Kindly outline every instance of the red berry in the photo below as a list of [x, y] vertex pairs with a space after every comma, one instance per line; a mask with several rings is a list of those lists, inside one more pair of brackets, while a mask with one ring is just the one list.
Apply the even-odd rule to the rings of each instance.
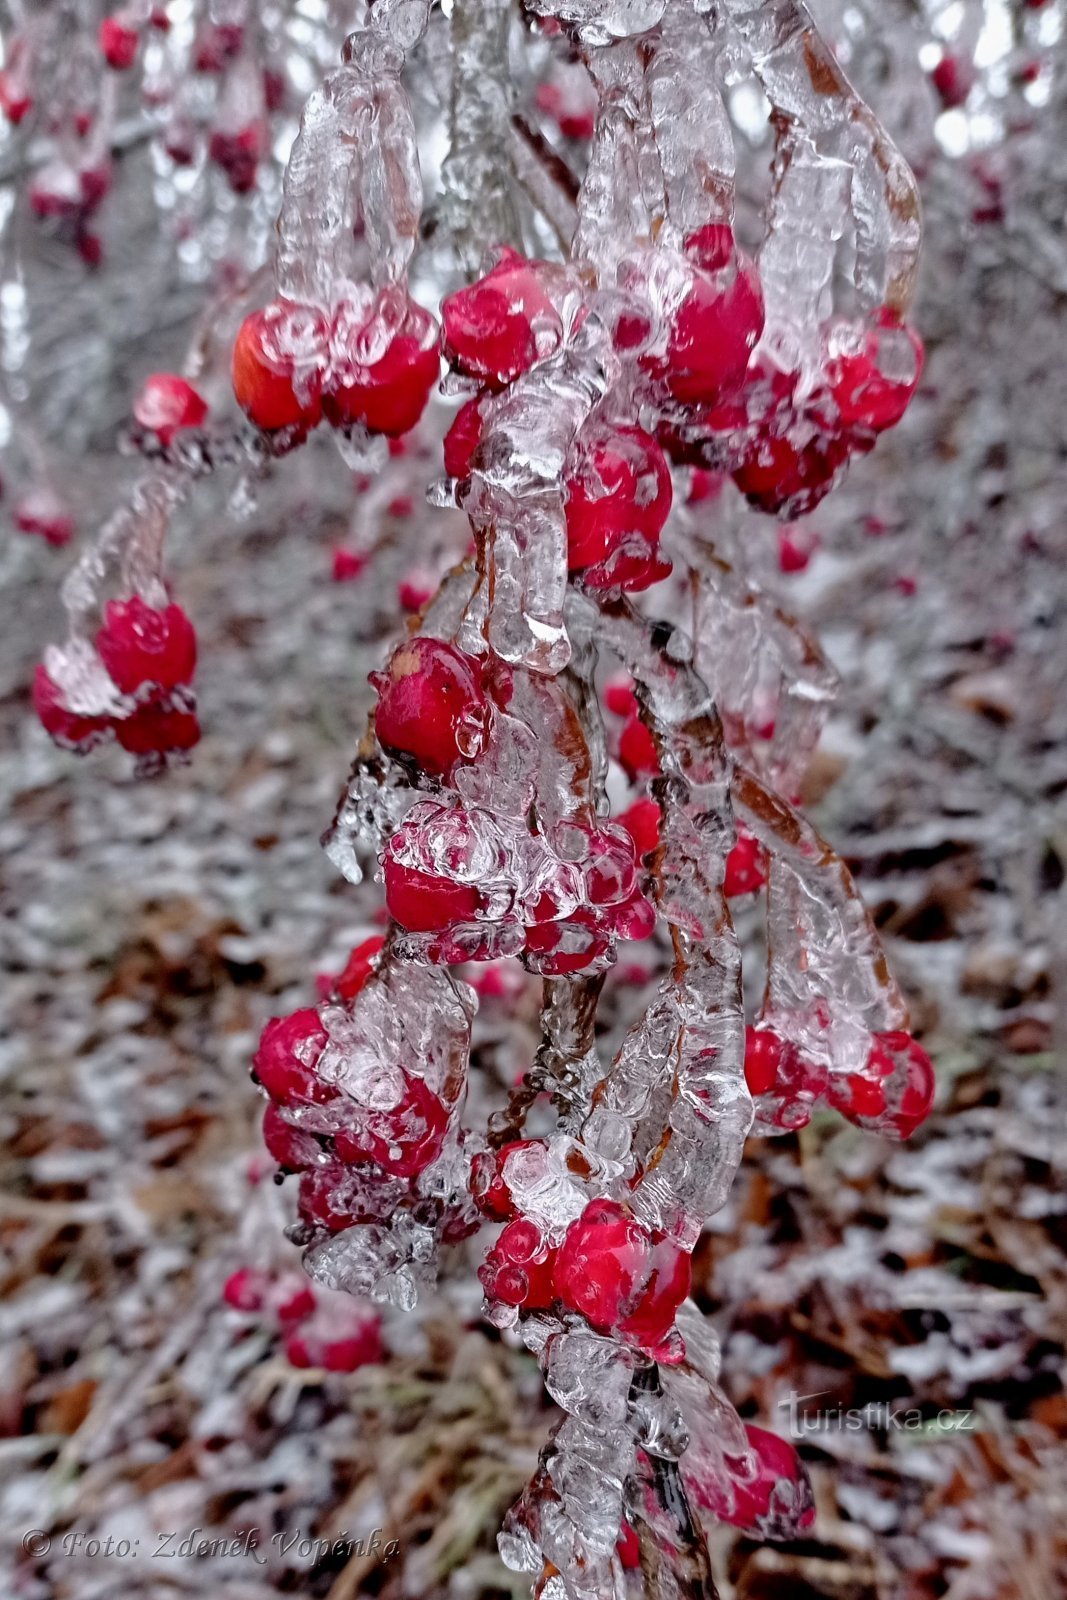
[[87, 716], [73, 712], [67, 708], [60, 689], [43, 665], [38, 665], [35, 671], [32, 693], [34, 709], [44, 729], [59, 746], [84, 753], [107, 738], [113, 727], [111, 719], [101, 716]]
[[451, 479], [460, 480], [469, 476], [474, 454], [481, 440], [484, 421], [485, 393], [469, 399], [460, 407], [444, 437], [443, 446], [444, 470]]
[[671, 396], [686, 404], [713, 404], [738, 386], [744, 377], [752, 352], [764, 329], [764, 303], [758, 272], [748, 259], [739, 256], [732, 274], [724, 271], [711, 273], [695, 266], [690, 289], [674, 316], [669, 335], [665, 362], [653, 364], [660, 370]]
[[234, 192], [241, 195], [250, 193], [255, 187], [258, 166], [268, 147], [269, 129], [264, 121], [253, 121], [233, 131], [216, 128], [211, 132], [208, 143], [208, 158], [224, 172]]
[[8, 68], [0, 69], [0, 110], [13, 126], [18, 126], [33, 108], [33, 100], [25, 75], [9, 64]]
[[621, 1525], [619, 1536], [616, 1545], [616, 1549], [620, 1563], [625, 1570], [637, 1570], [640, 1566], [640, 1544], [638, 1536], [631, 1525], [625, 1519]]
[[831, 1078], [827, 1096], [831, 1104], [851, 1121], [886, 1136], [907, 1139], [927, 1117], [932, 1107], [936, 1086], [934, 1070], [929, 1056], [905, 1030], [874, 1034], [865, 1072], [851, 1074], [842, 1081]]
[[285, 1017], [271, 1019], [263, 1030], [252, 1063], [253, 1072], [269, 1096], [283, 1106], [297, 1107], [311, 1102], [322, 1103], [338, 1098], [338, 1091], [333, 1085], [324, 1083], [317, 1075], [315, 1066], [327, 1042], [327, 1036], [315, 1009], [305, 1008]]
[[269, 1275], [261, 1269], [250, 1267], [242, 1267], [230, 1274], [223, 1287], [222, 1296], [225, 1303], [235, 1310], [247, 1313], [258, 1312], [263, 1308], [270, 1285]]
[[425, 773], [446, 777], [458, 761], [474, 759], [484, 747], [491, 708], [481, 685], [480, 663], [449, 643], [419, 635], [405, 642], [392, 654], [384, 672], [371, 676], [380, 698], [375, 715], [375, 730], [382, 747], [393, 754], [410, 756]]
[[190, 620], [180, 606], [172, 603], [162, 610], [149, 606], [136, 594], [127, 601], [110, 601], [105, 608], [104, 623], [96, 637], [96, 647], [105, 668], [118, 689], [129, 695], [148, 683], [167, 691], [191, 682], [196, 664], [196, 636]]
[[256, 426], [267, 432], [299, 427], [304, 431], [315, 427], [320, 420], [322, 375], [325, 370], [328, 328], [324, 315], [317, 308], [279, 299], [266, 308], [252, 313], [243, 321], [235, 342], [232, 366], [233, 387], [237, 402]]
[[556, 1254], [535, 1224], [521, 1217], [507, 1223], [479, 1271], [479, 1277], [489, 1297], [530, 1310], [548, 1309], [555, 1301], [554, 1269]]
[[820, 542], [817, 534], [807, 530], [791, 527], [780, 529], [778, 539], [778, 560], [780, 570], [785, 574], [792, 574], [806, 570]]
[[846, 328], [831, 334], [826, 380], [844, 428], [880, 432], [893, 427], [901, 420], [918, 385], [923, 368], [924, 350], [918, 335], [889, 312], [883, 312], [876, 328], [869, 330], [858, 345], [853, 331]]
[[[298, 1192], [298, 1210], [301, 1220], [310, 1227], [320, 1227], [336, 1234], [367, 1220], [377, 1220], [376, 1210], [369, 1202], [369, 1196], [352, 1182], [349, 1168], [340, 1161], [332, 1161], [302, 1172]], [[383, 1191], [374, 1197], [384, 1205], [393, 1208], [396, 1199]]]
[[563, 337], [562, 323], [545, 285], [546, 263], [527, 260], [512, 249], [505, 249], [495, 267], [481, 280], [447, 297], [442, 306], [446, 358], [461, 372], [497, 389], [507, 386], [540, 359], [558, 349]]
[[335, 547], [332, 557], [332, 580], [337, 583], [357, 581], [369, 564], [369, 556], [363, 552], [351, 550], [341, 547]]
[[285, 1354], [291, 1365], [299, 1369], [318, 1368], [331, 1372], [350, 1373], [362, 1366], [381, 1362], [384, 1354], [378, 1318], [356, 1321], [351, 1331], [345, 1332], [330, 1324], [318, 1329], [312, 1321], [289, 1333], [285, 1343]]
[[184, 429], [200, 426], [207, 414], [208, 406], [195, 387], [182, 377], [171, 373], [154, 373], [146, 379], [134, 403], [133, 414], [136, 421], [141, 427], [156, 434], [164, 446], [169, 446], [178, 432]]
[[272, 1308], [282, 1326], [303, 1321], [314, 1313], [317, 1303], [313, 1290], [298, 1274], [285, 1274], [275, 1285], [271, 1296]]
[[538, 1140], [519, 1140], [510, 1142], [498, 1150], [480, 1152], [471, 1160], [470, 1189], [475, 1205], [486, 1216], [503, 1222], [516, 1216], [516, 1206], [508, 1183], [505, 1169], [510, 1157], [516, 1152], [545, 1148], [543, 1142]]
[[750, 1092], [754, 1097], [771, 1093], [777, 1085], [780, 1069], [787, 1051], [791, 1048], [779, 1035], [771, 1030], [761, 1030], [747, 1026], [745, 1036], [744, 1075]]
[[283, 1116], [275, 1104], [271, 1101], [265, 1109], [262, 1127], [263, 1141], [270, 1155], [284, 1171], [295, 1172], [318, 1165], [322, 1159], [322, 1147], [312, 1134], [290, 1124]]
[[194, 69], [198, 72], [215, 74], [222, 72], [227, 63], [239, 53], [243, 42], [244, 30], [241, 23], [209, 23], [202, 30], [196, 40], [194, 50]]
[[75, 536], [75, 522], [65, 504], [55, 492], [45, 484], [30, 488], [20, 495], [13, 508], [14, 524], [19, 531], [43, 538], [52, 547], [63, 547]]
[[644, 798], [637, 801], [617, 817], [616, 822], [631, 835], [638, 856], [646, 856], [658, 848], [660, 837], [661, 815], [659, 805], [652, 798]]
[[568, 566], [573, 571], [604, 561], [633, 533], [643, 534], [646, 543], [654, 547], [671, 508], [672, 492], [670, 473], [662, 451], [654, 439], [640, 428], [601, 425], [587, 430], [578, 438], [565, 478]]
[[334, 1139], [338, 1158], [347, 1163], [372, 1161], [395, 1177], [412, 1177], [421, 1172], [440, 1155], [447, 1129], [448, 1115], [446, 1108], [422, 1078], [404, 1073], [404, 1095], [397, 1105], [386, 1110], [361, 1109], [358, 1123], [339, 1132]]
[[396, 437], [406, 433], [418, 423], [440, 374], [439, 333], [434, 317], [410, 299], [399, 311], [394, 304], [381, 301], [369, 307], [344, 304], [336, 315], [331, 336], [331, 375], [322, 403], [327, 418], [336, 428], [362, 423], [369, 431]]
[[134, 64], [139, 43], [139, 35], [136, 29], [124, 23], [117, 17], [104, 18], [99, 27], [98, 42], [102, 53], [109, 66], [116, 70], [127, 70]]
[[741, 459], [732, 474], [735, 484], [750, 502], [759, 509], [774, 514], [785, 510], [791, 515], [800, 515], [814, 508], [831, 489], [836, 474], [848, 458], [849, 444], [844, 438], [824, 432], [811, 433], [809, 424], [808, 436], [802, 444], [797, 444], [784, 434], [761, 433], [744, 447]]
[[944, 107], [948, 109], [960, 107], [966, 102], [974, 85], [975, 75], [973, 64], [966, 58], [945, 54], [931, 72], [930, 77]]
[[663, 1342], [690, 1287], [690, 1257], [667, 1238], [654, 1236], [619, 1202], [603, 1199], [590, 1202], [568, 1229], [555, 1261], [554, 1282], [556, 1293], [567, 1307], [582, 1314], [600, 1332], [621, 1331], [644, 1348], [655, 1349]]
[[628, 718], [637, 711], [637, 703], [632, 679], [628, 677], [611, 681], [604, 687], [604, 704], [609, 711], [618, 716]]
[[167, 698], [154, 697], [147, 702], [138, 706], [132, 714], [117, 721], [115, 727], [118, 744], [127, 752], [140, 757], [187, 751], [198, 743], [201, 734], [196, 713], [171, 704]]
[[327, 992], [350, 1005], [362, 990], [370, 977], [376, 969], [377, 959], [386, 943], [383, 935], [373, 935], [353, 948], [343, 969], [335, 978], [326, 980]]
[[815, 1513], [811, 1487], [805, 1470], [792, 1444], [767, 1431], [746, 1422], [744, 1426], [749, 1448], [755, 1458], [755, 1475], [751, 1471], [751, 1462], [738, 1462], [737, 1471], [730, 1470], [725, 1483], [718, 1472], [706, 1478], [685, 1472], [687, 1484], [697, 1501], [721, 1520], [755, 1534], [781, 1538], [796, 1537], [813, 1524]]
[[728, 898], [755, 893], [766, 881], [763, 850], [756, 839], [745, 833], [739, 833], [738, 839], [726, 858], [723, 891]]
[[413, 571], [398, 584], [397, 595], [399, 603], [406, 612], [416, 614], [422, 611], [432, 598], [437, 588], [437, 582], [417, 571]]
[[636, 712], [629, 718], [622, 731], [619, 744], [619, 758], [630, 779], [659, 774], [659, 760], [653, 736]]
[[475, 920], [482, 905], [482, 898], [476, 887], [434, 874], [403, 866], [387, 848], [384, 864], [386, 901], [391, 917], [410, 932], [442, 932], [458, 924]]

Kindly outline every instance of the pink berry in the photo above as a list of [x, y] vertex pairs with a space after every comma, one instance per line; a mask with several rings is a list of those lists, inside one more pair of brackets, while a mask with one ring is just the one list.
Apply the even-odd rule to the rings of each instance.
[[738, 839], [726, 858], [723, 892], [729, 898], [755, 893], [766, 881], [763, 850], [756, 839], [746, 833], [739, 833]]
[[84, 753], [107, 738], [114, 726], [109, 718], [100, 716], [88, 716], [69, 711], [63, 699], [62, 692], [43, 665], [38, 665], [35, 671], [32, 693], [34, 709], [44, 729], [59, 746]]
[[346, 304], [336, 313], [331, 338], [331, 376], [323, 398], [323, 409], [329, 421], [338, 428], [360, 423], [372, 432], [397, 437], [410, 431], [421, 417], [440, 372], [439, 331], [433, 316], [410, 299], [399, 314], [395, 305], [377, 302], [368, 308]]
[[457, 882], [449, 878], [402, 865], [388, 847], [383, 864], [387, 905], [391, 916], [408, 931], [418, 933], [446, 931], [458, 924], [475, 920], [483, 904], [481, 895], [474, 885]]
[[98, 42], [102, 53], [108, 65], [115, 70], [127, 70], [134, 64], [139, 44], [139, 35], [136, 29], [122, 22], [118, 16], [104, 18], [99, 27]]
[[314, 1067], [328, 1040], [316, 1010], [305, 1008], [285, 1017], [271, 1019], [263, 1030], [252, 1063], [253, 1073], [271, 1098], [283, 1106], [297, 1107], [309, 1103], [323, 1103], [338, 1097], [337, 1089], [318, 1078]]
[[32, 110], [34, 102], [24, 71], [20, 71], [17, 63], [13, 63], [0, 70], [0, 110], [12, 126], [18, 126]]
[[228, 1277], [223, 1287], [222, 1296], [225, 1303], [235, 1310], [247, 1313], [258, 1312], [263, 1308], [270, 1285], [269, 1275], [261, 1269], [244, 1267], [236, 1270]]
[[485, 277], [447, 297], [442, 305], [445, 355], [458, 371], [496, 389], [506, 387], [541, 358], [555, 351], [563, 341], [562, 323], [545, 285], [546, 263], [527, 260], [512, 249], [504, 249], [498, 262]]
[[437, 588], [436, 582], [428, 576], [414, 570], [398, 584], [397, 597], [402, 609], [411, 614], [419, 614], [433, 597]]
[[134, 403], [133, 414], [140, 427], [157, 435], [164, 446], [169, 446], [179, 431], [200, 426], [208, 412], [208, 405], [193, 385], [180, 376], [170, 373], [153, 373], [146, 379]]
[[654, 548], [671, 508], [672, 490], [670, 474], [663, 452], [652, 437], [637, 427], [613, 427], [602, 424], [586, 430], [578, 437], [565, 479], [568, 564], [572, 572], [606, 560], [631, 534], [638, 533]]
[[335, 546], [332, 555], [332, 579], [336, 584], [357, 581], [367, 568], [369, 561], [368, 555], [363, 552]]
[[320, 421], [322, 376], [326, 362], [328, 327], [324, 315], [316, 308], [281, 299], [245, 318], [234, 344], [232, 367], [233, 388], [238, 404], [255, 425], [266, 432], [297, 428], [306, 433]]
[[447, 642], [417, 635], [395, 650], [384, 671], [371, 676], [380, 699], [375, 715], [375, 730], [382, 747], [391, 753], [411, 757], [423, 772], [436, 776], [448, 776], [457, 762], [475, 758], [485, 746], [491, 707], [482, 688], [480, 663]]
[[150, 606], [136, 595], [125, 601], [110, 601], [105, 608], [104, 623], [96, 637], [96, 647], [105, 668], [118, 689], [125, 694], [130, 694], [148, 684], [168, 691], [191, 681], [196, 666], [196, 636], [189, 618], [181, 607], [173, 603], [161, 610]]

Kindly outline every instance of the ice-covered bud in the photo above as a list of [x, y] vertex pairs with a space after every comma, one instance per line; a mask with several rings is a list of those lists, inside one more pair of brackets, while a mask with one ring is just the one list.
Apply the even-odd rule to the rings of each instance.
[[793, 1445], [774, 1434], [746, 1422], [744, 1426], [749, 1446], [749, 1457], [726, 1458], [726, 1477], [699, 1474], [687, 1469], [685, 1457], [681, 1468], [689, 1491], [697, 1503], [714, 1516], [757, 1537], [782, 1540], [795, 1539], [813, 1524], [816, 1510], [807, 1473]]
[[745, 832], [739, 832], [736, 842], [726, 857], [723, 892], [729, 898], [755, 893], [766, 883], [766, 876], [764, 851], [755, 838]]
[[735, 249], [730, 230], [723, 225], [710, 225], [687, 237], [685, 251], [689, 265], [688, 282], [679, 304], [668, 311], [669, 325], [665, 353], [653, 351], [641, 357], [641, 366], [661, 379], [673, 398], [687, 405], [710, 405], [735, 391], [743, 380], [752, 353], [763, 331], [765, 315], [762, 289], [756, 265]]
[[139, 44], [139, 33], [136, 27], [124, 20], [121, 12], [104, 19], [100, 24], [98, 32], [98, 43], [104, 59], [112, 69], [121, 71], [128, 70], [135, 61]]
[[380, 1320], [375, 1312], [361, 1312], [355, 1307], [346, 1317], [316, 1313], [287, 1335], [284, 1348], [287, 1359], [293, 1367], [300, 1369], [320, 1369], [331, 1372], [350, 1373], [365, 1365], [376, 1364], [382, 1361], [384, 1353], [381, 1337]]
[[902, 1140], [908, 1138], [927, 1117], [932, 1107], [936, 1086], [934, 1070], [930, 1058], [909, 1033], [899, 1030], [874, 1035], [864, 1071], [843, 1077], [831, 1075], [827, 1096], [829, 1103], [855, 1124], [866, 1130]]
[[483, 393], [468, 400], [460, 407], [444, 437], [443, 444], [444, 469], [448, 476], [455, 480], [462, 480], [469, 476], [474, 453], [481, 441], [484, 424], [484, 410], [487, 396]]
[[629, 717], [620, 734], [618, 755], [620, 762], [632, 781], [659, 773], [659, 760], [653, 736], [636, 710]]
[[420, 636], [408, 640], [394, 651], [384, 671], [370, 675], [380, 699], [375, 714], [375, 730], [382, 747], [392, 754], [410, 757], [422, 771], [434, 776], [447, 777], [457, 762], [476, 759], [486, 744], [492, 707], [483, 689], [480, 663], [445, 641]]
[[314, 1135], [288, 1122], [274, 1103], [270, 1102], [265, 1109], [262, 1127], [263, 1142], [268, 1152], [281, 1169], [286, 1172], [298, 1172], [321, 1164], [325, 1159], [322, 1146]]
[[133, 408], [134, 419], [142, 429], [156, 434], [163, 446], [169, 446], [180, 431], [200, 426], [207, 415], [208, 405], [195, 387], [185, 379], [173, 373], [153, 373], [147, 378], [135, 400]]
[[316, 307], [281, 299], [245, 318], [235, 340], [232, 366], [233, 390], [238, 403], [252, 422], [266, 433], [299, 428], [301, 435], [318, 424], [321, 414], [321, 388], [327, 360], [328, 324], [325, 315]]
[[391, 290], [369, 304], [344, 303], [336, 313], [330, 339], [330, 373], [323, 397], [323, 409], [329, 421], [338, 428], [362, 423], [369, 431], [397, 438], [411, 430], [420, 419], [440, 373], [439, 330], [435, 319], [402, 291]]
[[507, 247], [487, 276], [447, 297], [441, 307], [444, 332], [444, 354], [456, 370], [495, 389], [502, 389], [534, 365], [536, 361], [554, 353], [563, 341], [563, 323], [548, 289], [554, 269], [545, 262], [529, 260]]
[[440, 1156], [447, 1128], [449, 1112], [421, 1077], [403, 1072], [403, 1092], [397, 1104], [387, 1109], [356, 1107], [354, 1122], [337, 1132], [334, 1142], [338, 1158], [345, 1163], [372, 1162], [395, 1177], [414, 1177]]
[[35, 670], [32, 692], [34, 709], [41, 724], [56, 744], [62, 748], [85, 753], [109, 738], [115, 726], [109, 717], [84, 715], [71, 710], [66, 703], [62, 691], [43, 665], [38, 665]]
[[[568, 566], [573, 571], [594, 567], [621, 553], [646, 564], [656, 553], [660, 534], [671, 509], [672, 489], [669, 468], [660, 446], [641, 428], [597, 423], [583, 430], [576, 441], [565, 475], [565, 509], [568, 539]], [[645, 587], [633, 583], [633, 571], [623, 587]]]
[[281, 1105], [294, 1107], [310, 1103], [323, 1103], [338, 1098], [338, 1089], [320, 1079], [315, 1068], [328, 1039], [316, 1010], [304, 1008], [288, 1016], [271, 1019], [265, 1026], [252, 1062], [253, 1073], [269, 1096]]
[[808, 1124], [815, 1106], [826, 1090], [828, 1075], [826, 1067], [806, 1059], [792, 1042], [770, 1027], [747, 1027], [745, 1035], [744, 1073], [747, 1085], [755, 1103], [755, 1132], [776, 1133], [796, 1130]]
[[836, 406], [842, 428], [879, 433], [895, 426], [902, 418], [919, 383], [924, 363], [924, 349], [918, 334], [888, 310], [882, 310], [873, 329], [861, 330], [847, 323], [834, 324], [828, 335], [825, 379]]
[[69, 543], [75, 532], [75, 523], [68, 506], [50, 485], [42, 484], [27, 489], [19, 496], [13, 507], [13, 517], [16, 528], [20, 531], [43, 539], [52, 547], [61, 547]]
[[96, 635], [96, 649], [105, 668], [118, 689], [124, 694], [131, 694], [147, 685], [163, 690], [171, 690], [191, 682], [197, 659], [196, 634], [183, 608], [173, 603], [160, 610], [151, 606], [135, 594], [127, 601], [109, 601], [105, 608], [103, 625]]
[[506, 1225], [479, 1270], [478, 1276], [489, 1298], [529, 1310], [549, 1309], [555, 1299], [554, 1269], [556, 1254], [539, 1227], [532, 1221], [520, 1216]]
[[689, 1255], [663, 1235], [654, 1235], [620, 1202], [602, 1198], [589, 1203], [579, 1218], [572, 1222], [559, 1249], [554, 1270], [554, 1284], [557, 1295], [568, 1308], [582, 1315], [600, 1332], [617, 1331], [653, 1355], [660, 1349], [673, 1327], [677, 1310], [689, 1293], [691, 1273]]

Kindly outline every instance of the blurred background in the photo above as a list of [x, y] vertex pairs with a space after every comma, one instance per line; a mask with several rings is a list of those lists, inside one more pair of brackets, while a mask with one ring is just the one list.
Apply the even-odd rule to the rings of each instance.
[[[314, 1001], [316, 981], [377, 925], [380, 890], [343, 884], [319, 848], [371, 700], [366, 674], [468, 538], [463, 518], [425, 505], [449, 411], [436, 404], [406, 451], [365, 471], [318, 438], [288, 461], [264, 465], [226, 442], [226, 342], [261, 273], [300, 103], [335, 53], [355, 8], [325, 1], [243, 7], [242, 73], [252, 59], [261, 89], [196, 61], [208, 24], [225, 24], [225, 9], [172, 0], [132, 75], [106, 87], [84, 51], [105, 11], [92, 5], [0, 3], [0, 103], [0, 564], [5, 602], [0, 648], [2, 925], [0, 1273], [0, 1531], [19, 1600], [179, 1595], [488, 1598], [526, 1592], [494, 1552], [501, 1515], [530, 1474], [551, 1417], [534, 1360], [481, 1321], [472, 1257], [409, 1317], [320, 1301], [312, 1349], [301, 1348], [278, 1305], [299, 1281], [298, 1251], [282, 1235], [295, 1200], [272, 1182], [247, 1063], [266, 1018]], [[815, 0], [815, 19], [916, 170], [927, 210], [923, 278], [913, 318], [927, 344], [927, 373], [905, 420], [802, 525], [743, 514], [755, 571], [816, 632], [842, 676], [843, 694], [809, 772], [804, 802], [856, 874], [939, 1073], [936, 1114], [906, 1147], [884, 1145], [829, 1116], [780, 1141], [752, 1140], [734, 1194], [697, 1249], [696, 1298], [724, 1340], [724, 1386], [742, 1414], [784, 1433], [811, 1408], [870, 1409], [858, 1426], [813, 1425], [800, 1444], [817, 1490], [818, 1524], [804, 1545], [758, 1548], [723, 1528], [713, 1553], [723, 1595], [858, 1600], [1032, 1600], [1067, 1592], [1067, 888], [1067, 50], [1064, 0]], [[57, 590], [72, 560], [145, 470], [130, 417], [143, 378], [187, 363], [224, 420], [175, 527], [171, 563], [200, 638], [201, 742], [190, 765], [138, 784], [114, 748], [81, 762], [51, 746], [28, 708], [33, 667], [64, 626]], [[532, 1050], [538, 986], [512, 963], [483, 985], [477, 1044], [490, 1080], [508, 1081]], [[70, 162], [50, 96], [84, 92], [92, 102], [111, 179], [100, 201], [48, 208], [31, 198]], [[508, 111], [580, 174], [582, 129], [520, 82]], [[60, 19], [36, 48], [35, 111], [11, 117], [13, 42]], [[262, 127], [250, 187], [213, 137], [249, 111]], [[625, 960], [606, 986], [608, 1031], [642, 1004], [642, 968]], [[740, 102], [739, 141], [753, 173], [767, 166], [767, 128]], [[187, 1535], [218, 1539], [257, 1528], [260, 1549], [178, 1555]], [[416, 91], [428, 126], [440, 120], [431, 35]], [[356, 1342], [356, 1370], [324, 1372], [323, 1348]], [[544, 65], [574, 97], [562, 52]], [[128, 1554], [92, 1551], [109, 1534]]]

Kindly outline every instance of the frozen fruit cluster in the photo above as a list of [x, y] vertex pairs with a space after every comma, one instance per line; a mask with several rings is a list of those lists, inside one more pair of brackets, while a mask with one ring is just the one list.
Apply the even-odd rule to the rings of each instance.
[[232, 1272], [223, 1286], [222, 1299], [229, 1308], [250, 1319], [273, 1324], [282, 1339], [285, 1356], [295, 1368], [347, 1373], [383, 1360], [380, 1315], [370, 1307], [342, 1296], [314, 1291], [303, 1275], [245, 1266]]
[[819, 1102], [827, 1103], [860, 1128], [896, 1139], [906, 1139], [921, 1125], [931, 1110], [936, 1086], [933, 1065], [928, 1055], [907, 1031], [894, 1031], [874, 1034], [863, 1070], [846, 1074], [830, 1073], [825, 1066], [804, 1056], [798, 1047], [781, 1032], [768, 1026], [747, 1028], [744, 1067], [746, 1080], [756, 1108], [755, 1131], [781, 1132], [806, 1126]]
[[401, 285], [343, 300], [329, 315], [322, 307], [281, 298], [244, 318], [233, 349], [232, 374], [235, 397], [253, 425], [287, 445], [300, 442], [324, 417], [337, 429], [365, 428], [369, 433], [398, 439], [418, 423], [439, 375], [439, 330], [435, 319], [412, 299]]
[[191, 687], [197, 651], [195, 631], [185, 611], [174, 602], [162, 608], [152, 607], [136, 594], [129, 599], [108, 602], [95, 642], [96, 655], [112, 686], [115, 710], [89, 715], [70, 703], [64, 690], [43, 665], [38, 666], [33, 685], [34, 707], [44, 728], [58, 745], [82, 753], [114, 737], [124, 750], [145, 761], [187, 751], [199, 741], [199, 729]]
[[616, 940], [649, 937], [656, 921], [653, 907], [640, 888], [633, 837], [618, 824], [564, 824], [555, 840], [533, 829], [524, 819], [501, 816], [483, 808], [429, 801], [417, 803], [387, 843], [383, 864], [387, 906], [394, 920], [411, 934], [424, 936], [419, 949], [432, 962], [485, 961], [520, 953], [529, 967], [551, 977], [595, 969], [612, 960]]

